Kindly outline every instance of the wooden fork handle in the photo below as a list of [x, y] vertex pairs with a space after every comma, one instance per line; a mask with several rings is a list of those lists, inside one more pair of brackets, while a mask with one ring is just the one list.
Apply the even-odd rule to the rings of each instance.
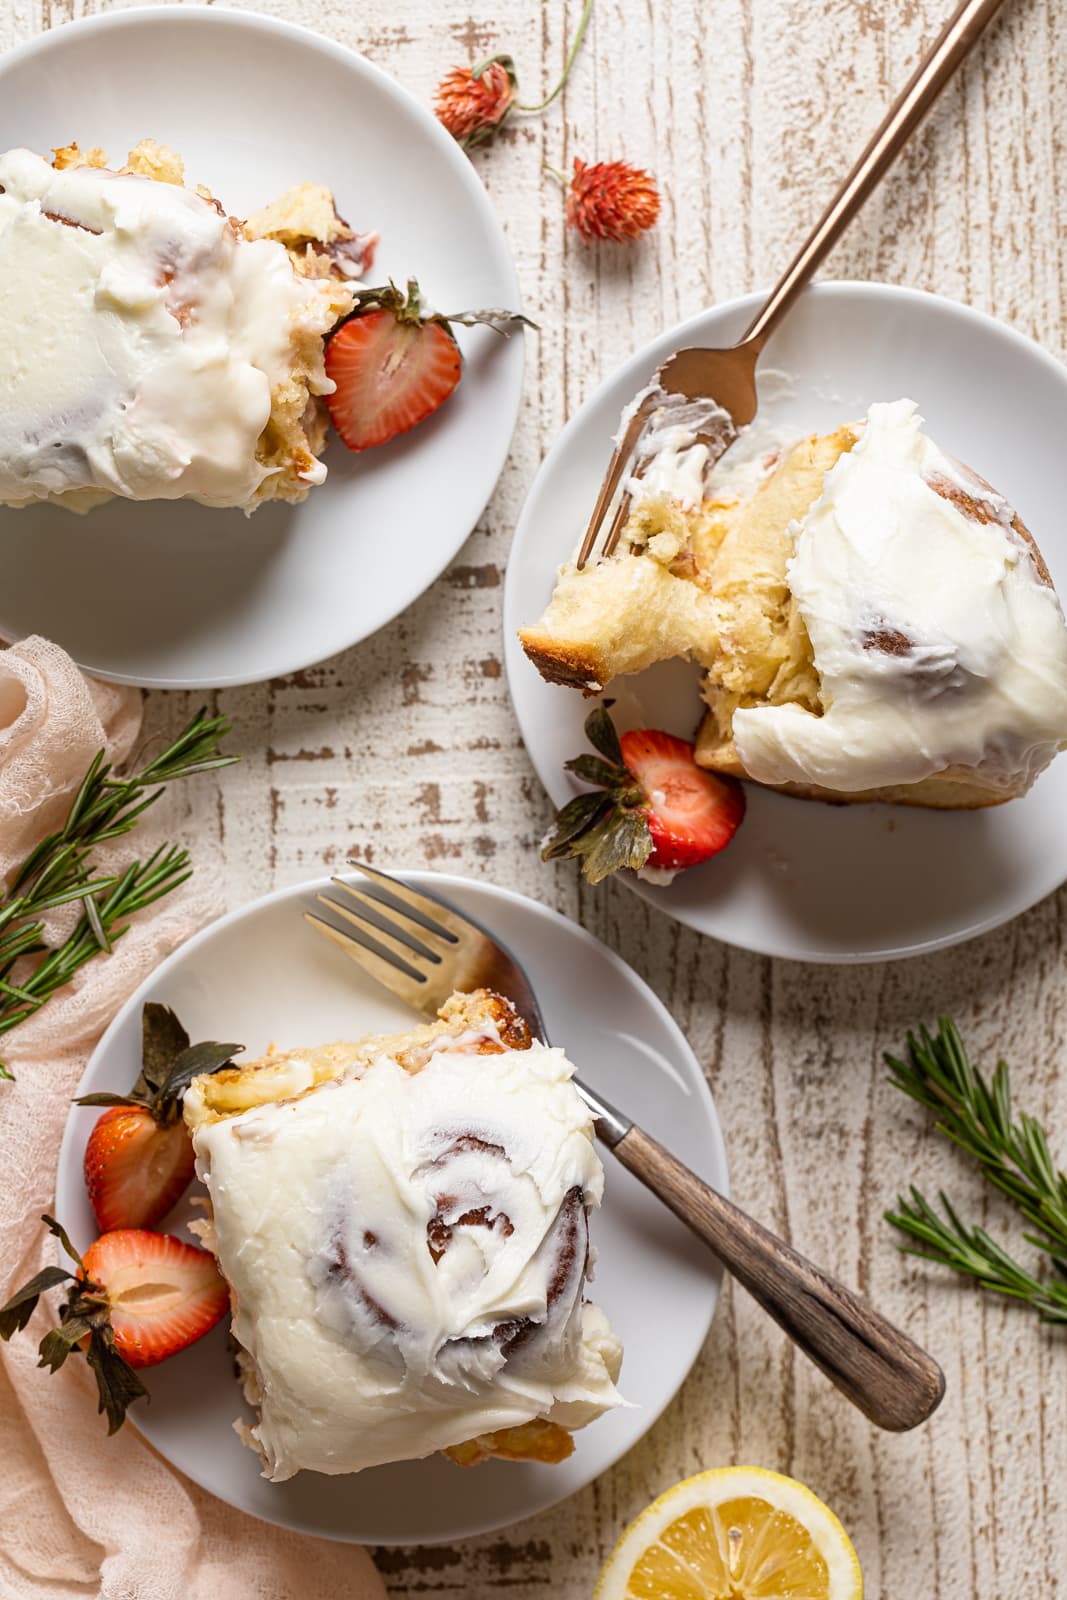
[[722, 1263], [846, 1397], [880, 1428], [905, 1432], [928, 1419], [944, 1394], [944, 1377], [938, 1365], [917, 1344], [850, 1291], [841, 1286], [703, 1182], [675, 1156], [635, 1125], [614, 1146], [614, 1155], [710, 1246]]

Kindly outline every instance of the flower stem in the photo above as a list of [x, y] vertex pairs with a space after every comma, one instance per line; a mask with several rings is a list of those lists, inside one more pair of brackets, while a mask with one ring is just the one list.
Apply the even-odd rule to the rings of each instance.
[[528, 113], [535, 113], [546, 109], [559, 95], [567, 82], [583, 40], [593, 7], [593, 0], [585, 0], [580, 20], [565, 63], [561, 77], [549, 95], [539, 103], [528, 105], [516, 101], [516, 109]]

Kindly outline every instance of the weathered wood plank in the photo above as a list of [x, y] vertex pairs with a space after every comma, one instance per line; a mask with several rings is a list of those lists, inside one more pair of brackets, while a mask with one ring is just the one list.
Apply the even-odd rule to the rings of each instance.
[[[1065, 1150], [1064, 894], [966, 949], [887, 969], [833, 970], [767, 962], [678, 929], [614, 884], [589, 892], [567, 867], [544, 868], [536, 853], [549, 811], [519, 741], [501, 668], [500, 579], [521, 500], [555, 432], [602, 376], [668, 322], [772, 280], [942, 19], [948, 0], [671, 0], [598, 0], [589, 40], [566, 96], [544, 119], [520, 121], [475, 160], [505, 223], [539, 335], [530, 340], [525, 408], [510, 462], [483, 520], [437, 589], [364, 646], [293, 679], [215, 697], [235, 722], [245, 766], [166, 803], [231, 904], [335, 864], [350, 850], [393, 865], [429, 865], [505, 881], [577, 917], [627, 958], [672, 1008], [705, 1064], [727, 1132], [735, 1197], [910, 1325], [945, 1362], [950, 1394], [933, 1424], [917, 1436], [885, 1438], [847, 1411], [741, 1294], [727, 1294], [707, 1346], [681, 1397], [640, 1446], [601, 1481], [549, 1516], [452, 1550], [384, 1552], [381, 1565], [396, 1596], [582, 1600], [622, 1524], [671, 1481], [707, 1465], [749, 1460], [797, 1473], [827, 1496], [856, 1537], [871, 1594], [945, 1600], [1063, 1594], [1067, 1569], [1067, 1408], [1062, 1337], [898, 1258], [880, 1214], [907, 1180], [948, 1189], [997, 1228], [1004, 1214], [884, 1080], [880, 1053], [916, 1021], [952, 1009], [977, 1050], [1012, 1057], [1019, 1096], [1048, 1116]], [[968, 300], [1067, 354], [1067, 0], [1017, 0], [834, 256], [833, 273], [914, 284]], [[511, 48], [528, 99], [555, 82], [579, 0], [409, 0], [401, 15], [388, 1], [275, 0], [267, 8], [360, 47], [426, 98], [449, 63]], [[574, 156], [642, 161], [660, 177], [665, 203], [660, 230], [634, 251], [590, 250], [563, 232], [561, 196], [543, 163], [568, 169]], [[16, 0], [0, 14], [0, 45], [100, 7], [92, 0]], [[175, 730], [193, 707], [191, 696], [151, 696], [150, 726]]]

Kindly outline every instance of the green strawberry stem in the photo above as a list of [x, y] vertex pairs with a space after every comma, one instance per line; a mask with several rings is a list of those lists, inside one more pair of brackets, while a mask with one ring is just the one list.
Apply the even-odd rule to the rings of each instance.
[[644, 790], [624, 761], [621, 745], [609, 712], [612, 701], [606, 701], [587, 717], [584, 733], [599, 755], [582, 754], [566, 762], [564, 768], [594, 788], [577, 796], [558, 811], [542, 846], [542, 860], [578, 858], [588, 882], [595, 884], [622, 868], [637, 870], [646, 863], [653, 850], [653, 840], [647, 817], [648, 805]]
[[47, 1266], [12, 1295], [0, 1309], [0, 1339], [6, 1341], [26, 1327], [42, 1293], [63, 1283], [69, 1284], [68, 1299], [59, 1307], [59, 1323], [42, 1337], [38, 1347], [38, 1366], [56, 1372], [75, 1350], [84, 1355], [97, 1382], [99, 1412], [107, 1414], [109, 1435], [114, 1434], [124, 1421], [128, 1407], [135, 1400], [148, 1395], [136, 1372], [116, 1350], [105, 1288], [85, 1277], [82, 1261], [63, 1228], [47, 1213], [42, 1219], [49, 1231], [58, 1238], [64, 1250], [78, 1264], [78, 1273], [58, 1266]]
[[74, 1104], [94, 1106], [143, 1105], [163, 1127], [178, 1121], [185, 1090], [194, 1077], [214, 1073], [231, 1064], [234, 1056], [244, 1050], [242, 1044], [208, 1041], [191, 1045], [188, 1034], [173, 1010], [156, 1002], [147, 1002], [142, 1009], [142, 1069], [131, 1090], [126, 1095], [103, 1091], [78, 1097]]
[[360, 289], [355, 296], [352, 310], [341, 319], [333, 331], [334, 335], [346, 323], [377, 310], [389, 311], [399, 324], [419, 326], [433, 321], [451, 332], [451, 323], [471, 327], [480, 325], [487, 326], [503, 337], [508, 337], [516, 326], [525, 326], [536, 330], [538, 325], [523, 314], [499, 307], [445, 314], [425, 311], [420, 286], [414, 277], [407, 281], [406, 290], [401, 290], [391, 279], [387, 284]]

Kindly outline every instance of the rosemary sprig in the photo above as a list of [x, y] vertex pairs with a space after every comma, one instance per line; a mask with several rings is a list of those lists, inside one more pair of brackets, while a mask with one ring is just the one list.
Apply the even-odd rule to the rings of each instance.
[[897, 1212], [887, 1212], [885, 1220], [920, 1243], [901, 1246], [902, 1253], [914, 1255], [954, 1269], [977, 1280], [983, 1288], [1028, 1303], [1045, 1322], [1067, 1323], [1067, 1284], [1055, 1278], [1044, 1283], [1026, 1271], [980, 1227], [966, 1228], [943, 1191], [939, 1195], [944, 1217], [936, 1212], [918, 1189], [912, 1186], [909, 1200], [898, 1196]]
[[908, 1036], [906, 1060], [887, 1055], [891, 1083], [938, 1115], [938, 1129], [978, 1162], [988, 1179], [1007, 1196], [1040, 1233], [1027, 1238], [1052, 1257], [1058, 1269], [1067, 1275], [1067, 1175], [1055, 1168], [1043, 1126], [1026, 1112], [1014, 1120], [1008, 1066], [1000, 1059], [990, 1081], [970, 1062], [956, 1026], [950, 1018], [941, 1017], [935, 1037], [925, 1028]]
[[[172, 781], [232, 764], [238, 758], [222, 754], [217, 743], [230, 727], [223, 718], [208, 718], [203, 708], [173, 744], [134, 773], [117, 777], [101, 750], [84, 777], [62, 827], [44, 838], [20, 866], [0, 902], [0, 1034], [6, 1033], [35, 1012], [95, 954], [108, 953], [128, 929], [129, 918], [174, 889], [192, 874], [187, 851], [173, 845], [160, 846], [145, 862], [135, 861], [122, 874], [101, 875], [93, 870], [92, 854], [101, 844], [130, 832]], [[43, 942], [44, 913], [71, 902], [82, 902], [82, 915], [65, 943], [49, 951]], [[17, 961], [38, 955], [42, 958], [28, 974], [11, 977]], [[0, 1078], [12, 1077], [0, 1061]]]
[[1055, 1276], [1046, 1282], [1028, 1272], [982, 1228], [965, 1226], [943, 1191], [939, 1197], [943, 1213], [939, 1214], [916, 1187], [911, 1187], [910, 1200], [898, 1196], [897, 1211], [887, 1212], [885, 1219], [919, 1244], [902, 1246], [903, 1252], [919, 1255], [976, 1279], [984, 1288], [1027, 1302], [1043, 1320], [1067, 1323], [1067, 1175], [1055, 1166], [1043, 1126], [1026, 1112], [1014, 1115], [1008, 1065], [1000, 1059], [990, 1079], [971, 1063], [954, 1022], [942, 1016], [935, 1036], [923, 1027], [917, 1035], [909, 1032], [905, 1059], [886, 1054], [892, 1084], [937, 1115], [937, 1129], [969, 1155], [992, 1184], [1006, 1196], [1031, 1227], [1022, 1237], [1049, 1258]]

